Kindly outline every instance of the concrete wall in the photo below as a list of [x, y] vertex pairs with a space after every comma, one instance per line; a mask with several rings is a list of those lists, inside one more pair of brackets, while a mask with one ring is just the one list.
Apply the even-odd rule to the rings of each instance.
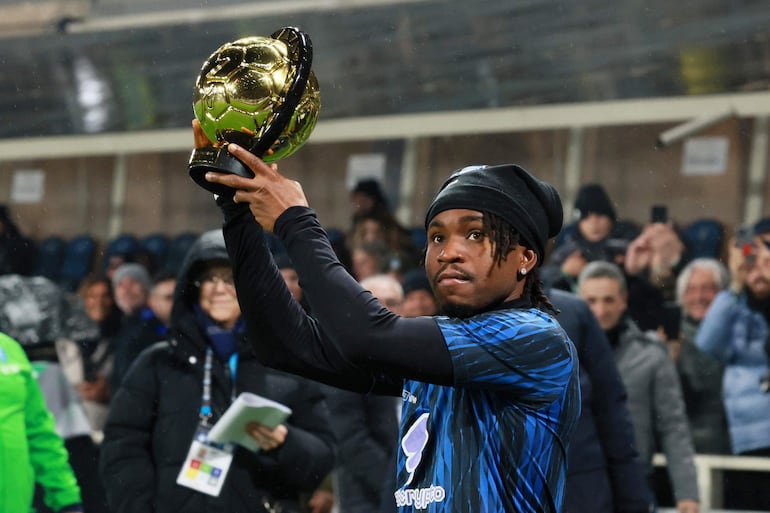
[[[69, 237], [86, 232], [105, 241], [117, 232], [144, 235], [158, 231], [171, 235], [185, 231], [203, 231], [220, 225], [220, 216], [209, 194], [195, 186], [187, 174], [188, 151], [156, 154], [0, 162], [0, 202], [8, 204], [23, 231], [38, 239], [54, 233]], [[654, 147], [656, 136], [671, 124], [653, 124], [584, 129], [578, 183], [601, 182], [616, 202], [619, 217], [645, 223], [651, 204], [668, 204], [671, 218], [683, 224], [701, 217], [718, 218], [729, 227], [737, 226], [743, 218], [753, 121], [733, 119], [721, 123], [702, 135], [722, 135], [730, 140], [727, 172], [716, 176], [686, 176], [681, 173], [682, 143], [661, 150]], [[565, 130], [540, 131], [423, 138], [416, 141], [413, 166], [416, 170], [403, 220], [408, 225], [422, 225], [424, 212], [435, 191], [452, 170], [470, 164], [516, 162], [560, 188], [567, 197], [566, 161], [569, 133]], [[348, 228], [349, 208], [345, 180], [348, 158], [354, 154], [380, 152], [388, 154], [388, 191], [395, 199], [403, 188], [399, 183], [404, 141], [363, 142], [310, 144], [280, 164], [282, 173], [300, 181], [311, 203], [326, 226]], [[10, 188], [14, 172], [21, 169], [45, 170], [45, 192], [41, 203], [17, 204], [10, 201]], [[770, 205], [763, 204], [763, 215], [770, 215]], [[125, 169], [125, 181], [113, 180]], [[762, 197], [766, 199], [768, 184], [764, 183]], [[114, 183], [123, 183], [125, 187], [114, 190]]]

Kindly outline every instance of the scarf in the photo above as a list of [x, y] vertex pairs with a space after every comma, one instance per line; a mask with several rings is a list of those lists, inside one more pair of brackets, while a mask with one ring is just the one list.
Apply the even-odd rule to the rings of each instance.
[[233, 354], [237, 352], [240, 342], [243, 338], [245, 331], [245, 324], [241, 316], [232, 328], [228, 330], [222, 327], [206, 313], [202, 309], [199, 305], [195, 305], [194, 308], [196, 319], [208, 338], [216, 354], [225, 361]]

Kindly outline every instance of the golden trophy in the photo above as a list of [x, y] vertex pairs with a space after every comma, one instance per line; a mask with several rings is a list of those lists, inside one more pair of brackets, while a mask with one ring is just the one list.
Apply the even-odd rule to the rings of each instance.
[[233, 190], [223, 185], [207, 182], [203, 176], [209, 171], [253, 177], [251, 170], [227, 151], [226, 145], [231, 142], [238, 144], [269, 163], [291, 155], [304, 144], [315, 126], [320, 110], [320, 95], [317, 81], [312, 69], [312, 45], [307, 34], [293, 27], [285, 27], [266, 37], [252, 36], [222, 45], [204, 62], [195, 85], [193, 97], [193, 110], [204, 132], [215, 145], [194, 149], [189, 162], [189, 174], [198, 185], [216, 194], [233, 195]]

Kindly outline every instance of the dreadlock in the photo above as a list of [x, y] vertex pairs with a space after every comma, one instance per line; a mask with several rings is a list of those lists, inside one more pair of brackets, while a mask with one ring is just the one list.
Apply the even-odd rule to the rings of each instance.
[[[495, 263], [499, 265], [506, 260], [508, 255], [521, 241], [520, 234], [514, 229], [512, 225], [500, 217], [488, 212], [483, 212], [483, 222], [489, 233], [493, 244], [492, 255]], [[523, 294], [528, 295], [532, 303], [536, 308], [556, 314], [560, 311], [553, 306], [543, 290], [541, 281], [539, 277], [539, 266], [535, 266], [529, 273], [525, 283]]]

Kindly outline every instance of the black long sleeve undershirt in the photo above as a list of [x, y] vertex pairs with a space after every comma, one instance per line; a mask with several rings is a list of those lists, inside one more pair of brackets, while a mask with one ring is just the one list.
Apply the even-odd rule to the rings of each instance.
[[224, 236], [233, 267], [236, 288], [250, 339], [257, 355], [265, 364], [314, 379], [341, 388], [361, 392], [400, 394], [403, 380], [410, 379], [445, 385], [454, 383], [451, 358], [440, 329], [432, 318], [402, 318], [387, 310], [347, 272], [339, 262], [322, 227], [311, 208], [291, 207], [276, 220], [275, 233], [282, 240], [299, 275], [303, 293], [311, 308], [311, 318], [290, 295], [266, 245], [262, 228], [242, 205], [224, 202], [225, 221]]

